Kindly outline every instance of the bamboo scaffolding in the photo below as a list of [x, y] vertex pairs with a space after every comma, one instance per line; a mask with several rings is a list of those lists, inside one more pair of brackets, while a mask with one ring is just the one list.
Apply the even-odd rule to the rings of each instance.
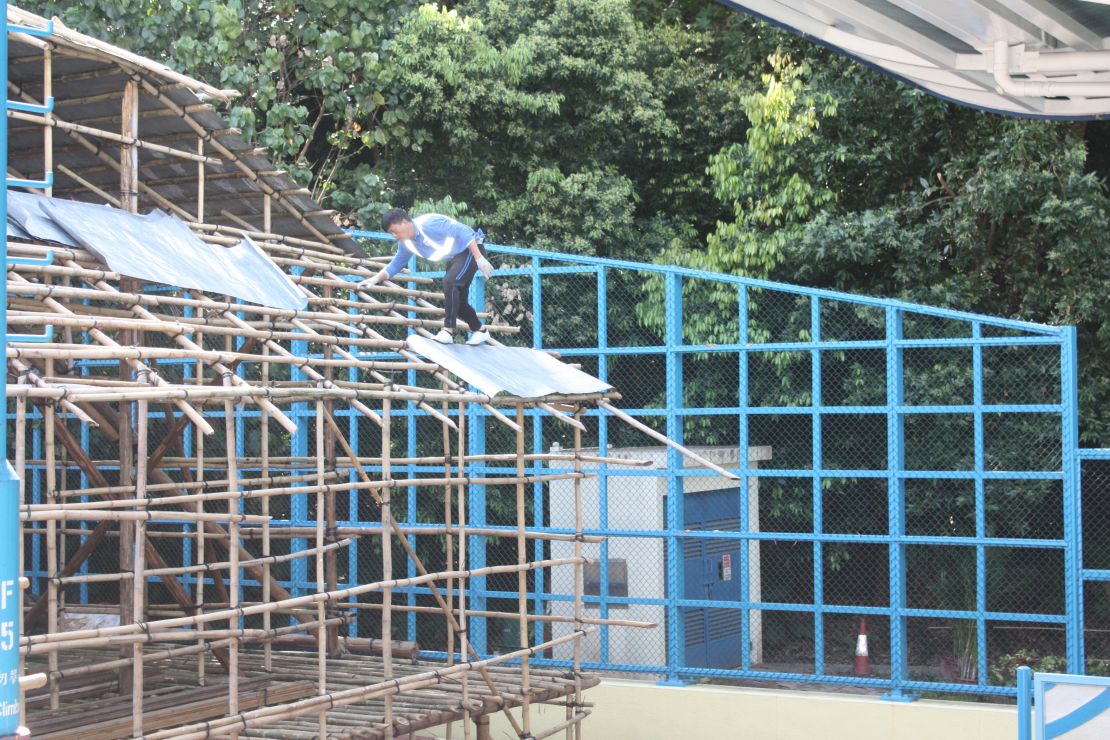
[[270, 707], [243, 713], [235, 717], [178, 727], [171, 732], [159, 732], [148, 736], [153, 740], [175, 737], [185, 740], [201, 740], [232, 727], [250, 727], [262, 722], [271, 722], [277, 719], [315, 711], [324, 706], [331, 708], [344, 706], [371, 698], [393, 696], [409, 688], [435, 686], [458, 675], [463, 675], [464, 697], [464, 723], [470, 714], [465, 704], [468, 700], [465, 688], [467, 684], [466, 677], [472, 669], [491, 666], [517, 659], [539, 650], [544, 650], [566, 642], [579, 640], [594, 630], [587, 629], [543, 642], [533, 648], [515, 651], [477, 661], [461, 662], [453, 666], [401, 678], [396, 678], [362, 687], [328, 694], [275, 707]]
[[[12, 88], [26, 103], [48, 98], [54, 85], [97, 80], [95, 94], [71, 96], [47, 120], [14, 111], [23, 157], [42, 154], [45, 166], [70, 179], [57, 195], [80, 191], [132, 213], [153, 204], [175, 214], [213, 249], [252, 240], [307, 298], [306, 310], [276, 309], [190, 289], [152, 292], [140, 281], [110, 269], [91, 250], [16, 241], [10, 253], [41, 258], [52, 249], [54, 264], [13, 266], [8, 275], [10, 324], [60, 329], [60, 341], [7, 347], [19, 472], [42, 465], [42, 502], [20, 502], [25, 538], [48, 553], [42, 595], [27, 611], [26, 625], [45, 625], [46, 633], [21, 635], [20, 650], [40, 671], [30, 683], [46, 682], [43, 703], [76, 714], [88, 706], [91, 732], [152, 736], [394, 737], [461, 721], [463, 737], [488, 738], [489, 714], [501, 711], [517, 737], [581, 736], [581, 722], [591, 712], [582, 699], [581, 639], [598, 626], [648, 628], [647, 621], [586, 618], [582, 601], [583, 545], [604, 540], [582, 530], [584, 465], [647, 465], [651, 462], [582, 453], [582, 406], [620, 397], [615, 392], [543, 399], [489, 398], [410, 351], [396, 336], [411, 332], [427, 336], [444, 325], [435, 280], [409, 275], [365, 289], [355, 284], [383, 267], [388, 257], [342, 253], [350, 238], [329, 225], [334, 213], [310, 204], [304, 191], [238, 141], [238, 131], [213, 124], [213, 107], [189, 95], [229, 95], [61, 27], [58, 39], [13, 38], [42, 52], [43, 84]], [[527, 488], [561, 482], [575, 486], [575, 532], [534, 532], [528, 524]], [[417, 654], [390, 640], [401, 614], [441, 617], [447, 651], [445, 662], [405, 664]], [[530, 614], [529, 571], [575, 567], [574, 615]], [[66, 594], [119, 594], [119, 625], [59, 631]], [[505, 526], [469, 526], [471, 486], [513, 486], [516, 518]], [[527, 408], [575, 428], [575, 453], [528, 453], [524, 421]], [[508, 619], [519, 625], [519, 650], [496, 658], [479, 657], [468, 631], [474, 619]], [[380, 617], [380, 657], [366, 665], [342, 658], [340, 629]], [[517, 583], [516, 610], [473, 609], [474, 582], [501, 574]], [[513, 433], [510, 453], [466, 454], [473, 425], [488, 416]], [[359, 542], [381, 544], [380, 574], [344, 582], [339, 557]], [[254, 671], [312, 682], [314, 697], [291, 686], [273, 706], [261, 706]], [[474, 545], [486, 536], [515, 541], [515, 559], [471, 569]], [[440, 426], [440, 450], [392, 451], [418, 423], [414, 412]], [[575, 654], [572, 679], [537, 668], [532, 658], [567, 643]], [[368, 426], [359, 417], [372, 419], [380, 435], [380, 455], [359, 455], [348, 433]], [[568, 715], [554, 728], [534, 731], [535, 706], [558, 701]], [[61, 682], [115, 675], [103, 698]], [[569, 623], [570, 633], [532, 645], [530, 626]], [[574, 557], [542, 559], [541, 542], [574, 541]], [[396, 498], [434, 516], [397, 522]], [[81, 69], [55, 76], [51, 62], [59, 55], [82, 60]], [[275, 577], [287, 571], [307, 573], [312, 560], [316, 580], [297, 575], [292, 595]], [[315, 448], [295, 446], [282, 434], [303, 434], [314, 422]], [[118, 550], [120, 564], [88, 560], [100, 548]], [[416, 548], [440, 539], [431, 568]], [[28, 460], [27, 441], [41, 434], [41, 459]], [[28, 422], [28, 400], [43, 413], [41, 430]], [[435, 604], [418, 604], [412, 595], [418, 586]], [[516, 333], [517, 327], [489, 326], [497, 334]], [[66, 427], [72, 419], [84, 425], [79, 436]], [[55, 148], [57, 132], [71, 143]], [[103, 112], [119, 100], [118, 115]]]

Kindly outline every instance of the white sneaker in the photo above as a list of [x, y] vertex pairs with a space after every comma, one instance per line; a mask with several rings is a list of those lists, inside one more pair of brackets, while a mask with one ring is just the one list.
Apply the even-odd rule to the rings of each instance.
[[472, 333], [470, 337], [465, 343], [472, 346], [484, 344], [491, 339], [489, 332], [484, 328]]
[[452, 344], [454, 340], [453, 333], [445, 328], [443, 328], [432, 338], [436, 341], [443, 344]]

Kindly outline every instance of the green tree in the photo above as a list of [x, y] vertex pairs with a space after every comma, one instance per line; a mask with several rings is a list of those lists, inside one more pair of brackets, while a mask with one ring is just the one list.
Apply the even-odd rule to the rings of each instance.
[[342, 0], [244, 2], [240, 0], [90, 0], [86, 2], [51, 2], [28, 2], [28, 9], [59, 17], [69, 26], [163, 62], [176, 69], [242, 94], [225, 113], [246, 139], [266, 147], [277, 164], [286, 169], [321, 200], [348, 211], [362, 201], [380, 196], [381, 182], [371, 167], [378, 149], [387, 144], [411, 148], [421, 145], [420, 132], [408, 125], [406, 110], [389, 104], [397, 73], [387, 53], [394, 26], [418, 4], [409, 0], [370, 3]]

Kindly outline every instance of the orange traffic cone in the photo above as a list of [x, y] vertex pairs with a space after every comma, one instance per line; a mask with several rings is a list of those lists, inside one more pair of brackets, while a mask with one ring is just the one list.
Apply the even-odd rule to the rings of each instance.
[[871, 670], [868, 650], [866, 621], [865, 617], [861, 617], [859, 632], [857, 639], [853, 671], [853, 675], [858, 676], [867, 676], [871, 675]]

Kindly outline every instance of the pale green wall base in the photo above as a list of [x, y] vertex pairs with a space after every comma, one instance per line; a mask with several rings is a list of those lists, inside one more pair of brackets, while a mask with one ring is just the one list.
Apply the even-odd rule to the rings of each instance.
[[[585, 693], [585, 699], [594, 705], [592, 715], [585, 720], [583, 737], [591, 740], [626, 739], [647, 740], [713, 740], [717, 738], [740, 738], [748, 740], [1013, 740], [1017, 739], [1017, 714], [1014, 706], [966, 702], [922, 700], [908, 703], [885, 702], [874, 696], [714, 686], [663, 687], [647, 682], [610, 679]], [[533, 733], [565, 719], [565, 709], [543, 705], [534, 710]], [[491, 740], [516, 738], [503, 715], [494, 715], [491, 724]], [[458, 726], [452, 737], [462, 738]]]

